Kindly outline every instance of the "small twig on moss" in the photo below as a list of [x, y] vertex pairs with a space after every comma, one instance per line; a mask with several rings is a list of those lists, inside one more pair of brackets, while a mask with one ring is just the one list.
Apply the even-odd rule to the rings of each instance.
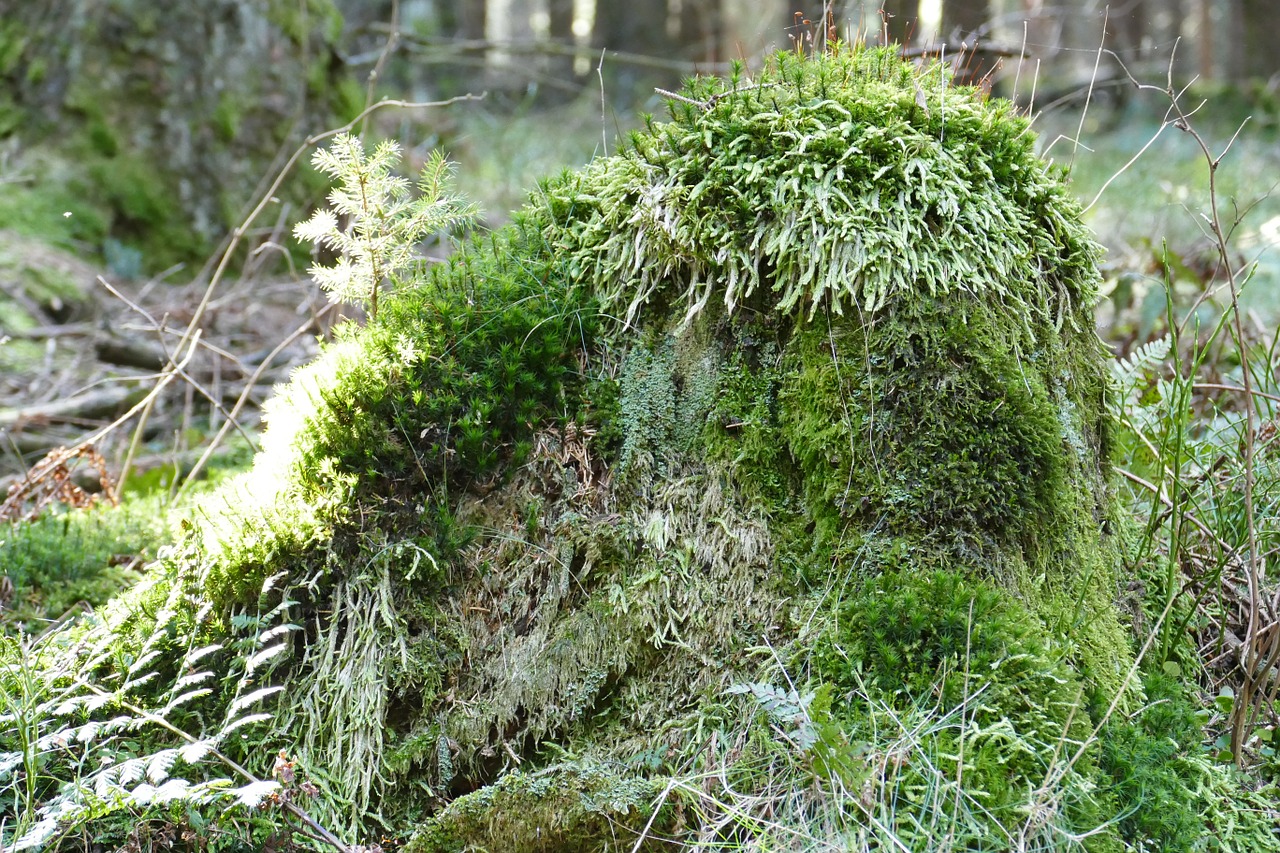
[[701, 109], [705, 112], [710, 110], [722, 99], [741, 93], [750, 91], [776, 87], [779, 84], [767, 83], [735, 88], [729, 91], [714, 94], [704, 101], [699, 101], [659, 87], [655, 87], [656, 92], [666, 97]]

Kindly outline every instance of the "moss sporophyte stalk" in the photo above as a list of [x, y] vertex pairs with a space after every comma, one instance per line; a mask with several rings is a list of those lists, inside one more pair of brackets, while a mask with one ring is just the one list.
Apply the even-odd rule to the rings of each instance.
[[[374, 319], [345, 329], [270, 405], [264, 449], [251, 472], [211, 502], [188, 543], [159, 560], [148, 584], [40, 658], [38, 694], [111, 697], [82, 719], [108, 719], [125, 702], [181, 724], [263, 781], [282, 750], [317, 791], [306, 812], [352, 844], [388, 832], [413, 851], [666, 849], [1097, 850], [1173, 849], [1211, 826], [1277, 850], [1265, 813], [1222, 768], [1198, 759], [1187, 713], [1151, 714], [1115, 597], [1126, 528], [1110, 489], [1107, 361], [1092, 324], [1099, 254], [1060, 178], [1035, 156], [1029, 124], [1010, 107], [882, 50], [839, 48], [818, 56], [778, 55], [756, 74], [694, 80], [618, 154], [542, 182], [506, 228], [461, 242], [447, 262], [428, 266], [377, 242], [397, 262]], [[6, 822], [4, 839], [124, 836], [123, 812], [162, 806], [138, 801], [142, 777], [83, 770], [124, 749], [111, 740], [48, 754], [34, 812]], [[202, 786], [193, 812], [223, 816], [225, 764], [203, 759], [158, 765], [157, 776]], [[129, 747], [139, 756], [176, 748], [168, 728], [144, 725]], [[215, 686], [193, 696], [178, 688], [195, 653]], [[379, 221], [376, 239], [407, 239], [401, 211]], [[30, 717], [30, 731], [52, 734], [68, 722], [47, 709]], [[349, 140], [340, 181], [367, 159]], [[1179, 710], [1177, 690], [1146, 680]], [[1170, 821], [1149, 820], [1157, 795]]]

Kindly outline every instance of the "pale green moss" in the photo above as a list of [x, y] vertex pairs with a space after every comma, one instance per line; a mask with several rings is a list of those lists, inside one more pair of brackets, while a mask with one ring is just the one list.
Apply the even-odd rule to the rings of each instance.
[[[556, 850], [560, 853], [596, 853], [666, 849], [670, 846], [663, 838], [676, 820], [676, 809], [664, 794], [663, 781], [622, 774], [622, 768], [583, 763], [555, 766], [534, 772], [512, 771], [495, 784], [454, 800], [440, 815], [433, 817], [405, 849], [405, 853], [454, 853], [460, 851]], [[655, 815], [655, 802], [663, 804]]]
[[1003, 304], [1018, 315], [1077, 322], [1079, 306], [1091, 304], [1096, 289], [1098, 248], [1076, 220], [1075, 205], [1033, 151], [1033, 137], [1008, 102], [988, 101], [948, 85], [941, 69], [917, 70], [886, 51], [843, 52], [811, 61], [784, 52], [759, 77], [699, 78], [671, 109], [673, 121], [633, 136], [634, 149], [543, 186], [540, 200], [549, 214], [548, 240], [576, 273], [597, 283], [605, 304], [629, 323], [649, 300], [661, 294], [660, 306], [679, 305], [690, 319], [715, 300], [732, 310], [756, 297], [785, 314], [830, 305], [835, 312], [875, 312], [905, 295], [967, 293]]

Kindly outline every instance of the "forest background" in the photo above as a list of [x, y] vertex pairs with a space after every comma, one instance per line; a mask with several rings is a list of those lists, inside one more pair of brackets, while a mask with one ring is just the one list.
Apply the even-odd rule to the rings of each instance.
[[[458, 164], [458, 187], [479, 204], [485, 225], [499, 225], [540, 177], [617, 150], [642, 113], [660, 113], [688, 75], [757, 67], [775, 49], [811, 50], [828, 39], [902, 43], [908, 55], [953, 60], [958, 79], [987, 87], [1033, 116], [1043, 154], [1064, 167], [1107, 254], [1099, 324], [1130, 384], [1116, 411], [1130, 431], [1119, 461], [1121, 487], [1147, 528], [1153, 553], [1174, 569], [1180, 616], [1161, 630], [1194, 634], [1198, 658], [1164, 660], [1170, 671], [1191, 675], [1205, 694], [1211, 754], [1274, 778], [1277, 605], [1265, 565], [1279, 543], [1267, 452], [1275, 436], [1275, 326], [1280, 314], [1280, 145], [1280, 54], [1267, 39], [1280, 29], [1280, 6], [1268, 0], [1132, 0], [1117, 3], [950, 0], [808, 4], [738, 0], [541, 0], [358, 2], [354, 0], [218, 0], [171, 9], [157, 3], [0, 0], [0, 475], [12, 490], [2, 513], [13, 522], [98, 493], [138, 510], [85, 523], [63, 514], [42, 535], [0, 536], [4, 628], [36, 634], [131, 583], [155, 543], [156, 510], [207, 472], [236, 469], [256, 444], [257, 408], [351, 306], [333, 306], [303, 272], [311, 257], [289, 232], [325, 196], [325, 179], [307, 167], [311, 151], [341, 125], [402, 144], [413, 170], [438, 150]], [[437, 258], [448, 251], [443, 239], [426, 248]]]

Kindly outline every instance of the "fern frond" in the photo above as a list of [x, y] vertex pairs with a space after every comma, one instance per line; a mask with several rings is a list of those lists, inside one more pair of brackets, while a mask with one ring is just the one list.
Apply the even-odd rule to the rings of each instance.
[[147, 778], [154, 784], [158, 785], [168, 779], [170, 771], [178, 757], [178, 751], [174, 749], [166, 749], [152, 755], [147, 762], [146, 771]]
[[1169, 352], [1172, 341], [1171, 335], [1166, 335], [1140, 346], [1124, 358], [1118, 359], [1112, 363], [1112, 375], [1117, 385], [1123, 389], [1129, 388], [1148, 371], [1164, 361]]
[[236, 713], [266, 698], [274, 695], [285, 689], [281, 686], [271, 686], [256, 690], [246, 695], [236, 698], [229, 707], [227, 713], [228, 718], [234, 717]]

